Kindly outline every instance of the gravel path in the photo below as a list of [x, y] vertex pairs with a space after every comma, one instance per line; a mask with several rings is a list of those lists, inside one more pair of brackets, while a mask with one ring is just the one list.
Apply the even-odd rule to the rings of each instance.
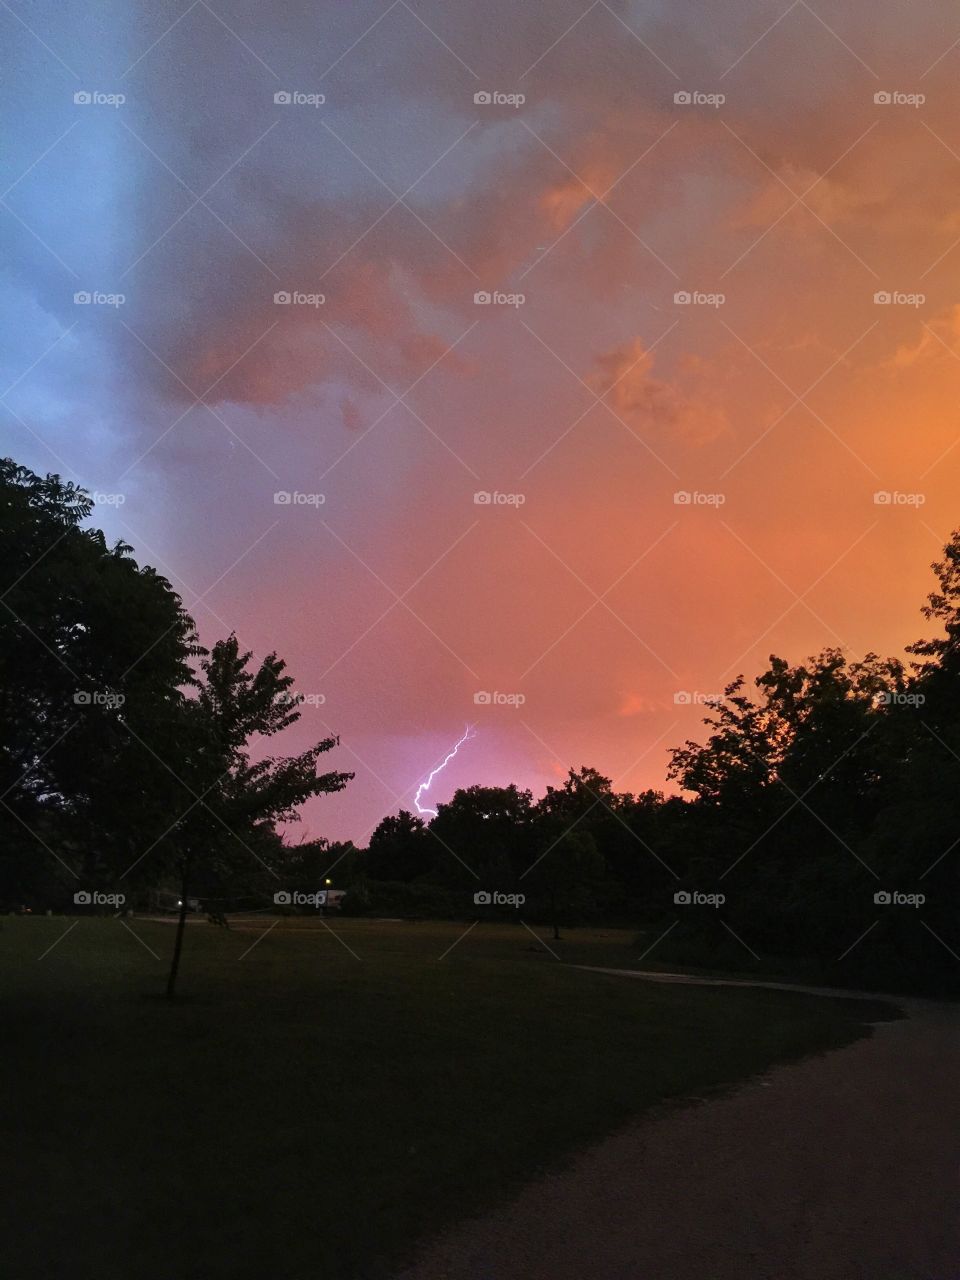
[[[960, 1009], [891, 997], [910, 1017], [876, 1026], [872, 1038], [799, 1064], [781, 1067], [723, 1097], [642, 1120], [583, 1154], [566, 1171], [532, 1182], [500, 1212], [460, 1224], [430, 1244], [401, 1280], [960, 1280]], [[649, 975], [649, 979], [689, 981], [676, 975]]]

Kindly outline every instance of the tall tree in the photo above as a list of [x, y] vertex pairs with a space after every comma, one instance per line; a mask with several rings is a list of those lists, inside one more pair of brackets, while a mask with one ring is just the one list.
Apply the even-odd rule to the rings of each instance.
[[177, 706], [193, 678], [190, 663], [199, 652], [193, 624], [169, 583], [149, 567], [139, 567], [122, 541], [108, 547], [102, 531], [81, 527], [93, 509], [88, 494], [55, 474], [42, 477], [8, 459], [0, 459], [0, 797], [0, 897], [29, 893], [39, 886], [55, 897], [51, 865], [76, 889], [106, 861], [119, 863], [142, 837], [151, 786], [132, 746], [138, 737], [157, 736], [157, 721]]

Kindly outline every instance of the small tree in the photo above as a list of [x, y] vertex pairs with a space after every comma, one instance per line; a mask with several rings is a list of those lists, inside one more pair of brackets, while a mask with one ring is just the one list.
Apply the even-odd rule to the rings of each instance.
[[198, 697], [182, 707], [178, 775], [183, 779], [186, 807], [174, 837], [180, 892], [180, 910], [167, 987], [167, 998], [174, 997], [191, 890], [197, 871], [224, 873], [239, 856], [257, 856], [258, 845], [265, 848], [278, 823], [299, 820], [299, 807], [312, 796], [341, 790], [354, 774], [333, 772], [316, 775], [317, 757], [339, 743], [336, 737], [327, 737], [295, 756], [251, 758], [250, 742], [277, 734], [300, 719], [296, 698], [289, 693], [293, 681], [275, 652], [268, 655], [254, 671], [249, 668], [251, 652], [241, 652], [235, 635], [217, 643], [203, 662]]
[[529, 873], [535, 892], [543, 896], [548, 906], [555, 941], [560, 939], [560, 927], [562, 918], [571, 914], [588, 892], [601, 881], [604, 871], [604, 863], [591, 834], [585, 832], [567, 831], [545, 850], [537, 862], [531, 866]]

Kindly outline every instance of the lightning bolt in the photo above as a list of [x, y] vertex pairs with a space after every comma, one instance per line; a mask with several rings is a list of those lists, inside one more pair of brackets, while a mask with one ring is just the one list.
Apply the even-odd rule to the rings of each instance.
[[419, 813], [433, 816], [437, 816], [437, 810], [421, 806], [420, 799], [430, 787], [434, 779], [450, 762], [456, 756], [459, 749], [463, 744], [476, 736], [473, 725], [467, 725], [463, 734], [443, 760], [430, 773], [424, 782], [418, 787], [414, 800], [415, 805]]

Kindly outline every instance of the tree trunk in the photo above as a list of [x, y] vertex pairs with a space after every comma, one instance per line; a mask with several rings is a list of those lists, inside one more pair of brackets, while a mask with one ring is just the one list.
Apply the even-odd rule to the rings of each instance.
[[175, 989], [182, 949], [188, 905], [189, 858], [185, 858], [182, 868], [181, 877], [181, 892], [180, 907], [175, 939], [174, 949], [167, 983], [166, 992], [167, 999], [172, 1000], [175, 995]]
[[561, 940], [556, 898], [556, 894], [553, 890], [550, 895], [551, 907], [551, 913], [553, 920], [553, 936], [554, 940]]

